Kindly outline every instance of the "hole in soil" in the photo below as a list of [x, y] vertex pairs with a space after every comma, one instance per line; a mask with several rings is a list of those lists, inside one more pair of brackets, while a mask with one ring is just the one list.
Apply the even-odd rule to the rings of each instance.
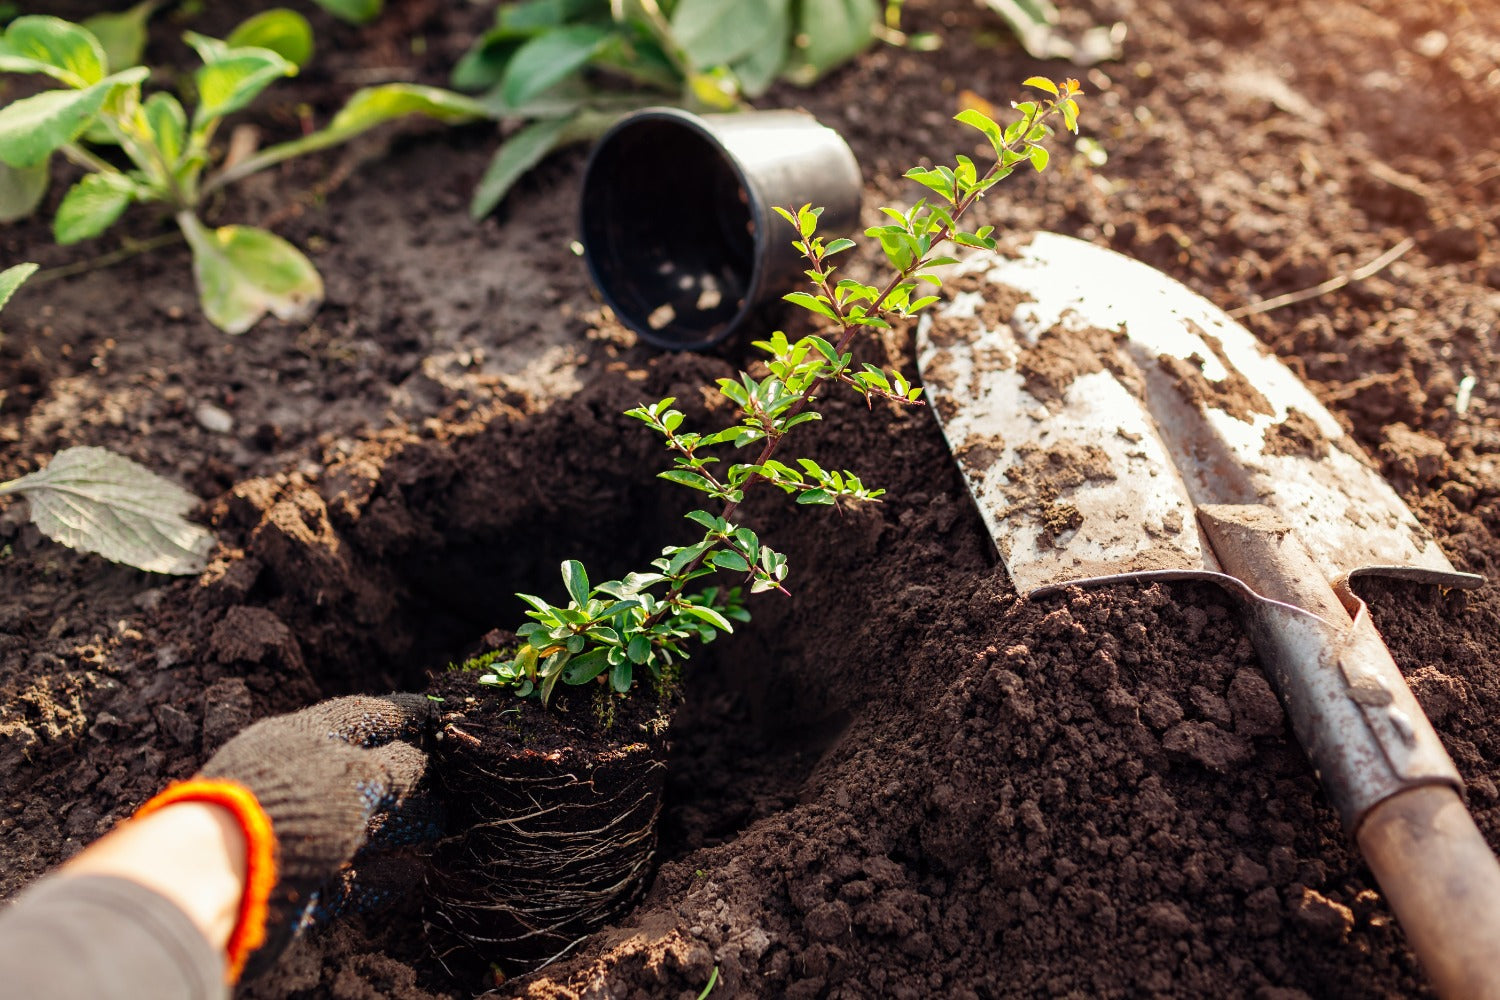
[[[316, 493], [289, 487], [254, 502], [262, 514], [246, 550], [262, 566], [248, 597], [263, 600], [295, 633], [322, 693], [424, 688], [431, 673], [467, 656], [495, 627], [513, 628], [525, 620], [517, 589], [561, 599], [560, 561], [583, 557], [595, 579], [643, 568], [664, 544], [686, 542], [692, 527], [681, 518], [692, 498], [644, 473], [661, 465], [658, 442], [619, 413], [640, 401], [675, 394], [694, 422], [707, 423], [699, 387], [726, 373], [723, 362], [694, 355], [653, 362], [645, 385], [626, 379], [606, 381], [542, 414], [522, 419], [499, 418], [467, 437], [445, 442], [415, 441], [385, 455], [365, 486], [349, 485], [347, 468], [330, 468]], [[772, 595], [751, 608], [759, 620], [697, 654], [674, 728], [667, 781], [658, 860], [729, 840], [750, 824], [798, 804], [804, 782], [852, 721], [848, 707], [806, 694], [821, 682], [798, 668], [806, 629], [855, 626], [789, 615], [793, 603]], [[854, 551], [824, 561], [808, 585], [822, 586], [850, 560], [870, 557]], [[807, 521], [806, 537], [826, 536], [828, 528]]]

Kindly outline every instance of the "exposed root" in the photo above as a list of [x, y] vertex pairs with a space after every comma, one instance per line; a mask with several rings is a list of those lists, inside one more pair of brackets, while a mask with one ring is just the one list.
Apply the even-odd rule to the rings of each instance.
[[652, 867], [666, 766], [661, 725], [652, 732], [625, 726], [556, 750], [531, 749], [512, 720], [510, 728], [474, 716], [499, 707], [486, 701], [465, 712], [464, 731], [479, 742], [448, 740], [439, 778], [458, 833], [439, 844], [428, 883], [427, 934], [441, 963], [461, 977], [498, 965], [509, 975], [534, 970], [568, 953], [592, 932], [613, 921], [639, 901]]

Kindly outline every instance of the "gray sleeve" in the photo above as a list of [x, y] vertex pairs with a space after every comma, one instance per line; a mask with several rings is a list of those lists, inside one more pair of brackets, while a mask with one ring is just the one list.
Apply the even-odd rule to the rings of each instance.
[[103, 876], [46, 877], [23, 893], [0, 914], [0, 992], [9, 997], [44, 997], [55, 1000], [222, 1000], [230, 995], [225, 982], [225, 961], [182, 910], [165, 897], [128, 879]]

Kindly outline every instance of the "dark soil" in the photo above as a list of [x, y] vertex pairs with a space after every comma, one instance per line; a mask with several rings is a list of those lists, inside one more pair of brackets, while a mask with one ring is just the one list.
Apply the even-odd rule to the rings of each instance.
[[[717, 997], [1255, 996], [1268, 998], [1424, 995], [1420, 970], [1317, 787], [1223, 595], [1200, 585], [1119, 588], [1023, 602], [1011, 590], [929, 413], [836, 401], [806, 435], [811, 455], [890, 490], [885, 503], [841, 517], [757, 500], [747, 519], [791, 558], [793, 599], [759, 598], [754, 621], [697, 659], [674, 722], [658, 872], [641, 904], [576, 954], [501, 990], [524, 997], [696, 997], [718, 967]], [[0, 891], [8, 895], [72, 854], [251, 720], [340, 692], [415, 688], [491, 630], [520, 622], [516, 588], [558, 594], [557, 562], [576, 555], [598, 573], [623, 572], [682, 536], [683, 493], [651, 479], [660, 447], [620, 410], [671, 393], [708, 419], [705, 386], [753, 356], [746, 346], [702, 358], [653, 355], [602, 313], [570, 244], [582, 154], [565, 154], [523, 183], [498, 218], [471, 226], [462, 208], [495, 143], [491, 130], [412, 126], [268, 174], [229, 196], [218, 217], [269, 225], [312, 251], [330, 299], [309, 327], [269, 323], [230, 339], [198, 317], [182, 246], [22, 290], [4, 313], [0, 360], [0, 479], [32, 470], [65, 445], [104, 444], [179, 478], [198, 493], [223, 545], [202, 579], [167, 582], [41, 540], [16, 504], [0, 515]], [[1217, 4], [1090, 0], [1069, 15], [1128, 23], [1127, 60], [1085, 71], [1085, 126], [1109, 154], [1101, 168], [1060, 149], [1046, 177], [1018, 177], [979, 212], [1002, 231], [1054, 228], [1140, 257], [1230, 309], [1320, 284], [1412, 237], [1414, 248], [1374, 277], [1246, 320], [1349, 427], [1463, 570], [1500, 570], [1500, 230], [1500, 6], [1405, 0]], [[908, 25], [943, 37], [937, 54], [878, 47], [813, 90], [776, 89], [763, 104], [807, 107], [849, 137], [867, 176], [866, 213], [913, 196], [899, 173], [920, 158], [968, 150], [973, 136], [949, 121], [966, 89], [1003, 104], [1030, 73], [1069, 71], [1025, 58], [992, 16], [961, 0], [911, 0]], [[1479, 827], [1500, 845], [1500, 682], [1489, 648], [1500, 627], [1496, 587], [1468, 595], [1367, 583], [1377, 623], [1464, 775]], [[394, 74], [434, 83], [489, 16], [482, 8], [407, 0], [365, 30], [338, 26], [310, 7], [322, 46], [313, 68], [250, 116], [269, 139], [296, 133], [299, 103], [325, 117], [354, 86]], [[427, 952], [416, 905], [311, 937], [255, 996], [463, 996]], [[57, 249], [39, 221], [3, 231], [4, 262], [78, 263], [118, 242]], [[914, 370], [908, 333], [869, 342], [864, 357]], [[182, 62], [174, 23], [161, 22], [152, 52]], [[125, 227], [136, 238], [162, 233], [162, 219], [140, 210]], [[213, 34], [235, 11], [215, 4], [193, 26]]]

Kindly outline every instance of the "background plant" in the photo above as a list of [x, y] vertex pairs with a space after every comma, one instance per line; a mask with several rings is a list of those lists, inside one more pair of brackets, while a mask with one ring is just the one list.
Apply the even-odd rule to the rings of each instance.
[[33, 213], [45, 192], [54, 153], [87, 171], [64, 195], [54, 220], [54, 236], [65, 245], [101, 235], [135, 202], [164, 204], [190, 245], [200, 300], [208, 320], [231, 334], [246, 331], [268, 311], [285, 320], [307, 317], [323, 300], [322, 279], [310, 261], [290, 243], [263, 229], [236, 224], [209, 229], [199, 217], [206, 198], [224, 186], [294, 156], [335, 145], [384, 122], [413, 112], [451, 123], [486, 115], [486, 109], [463, 95], [402, 82], [358, 90], [325, 129], [211, 168], [219, 156], [214, 141], [225, 118], [248, 107], [272, 82], [295, 74], [312, 53], [312, 31], [300, 14], [279, 8], [254, 16], [221, 41], [190, 32], [184, 36], [203, 64], [192, 76], [192, 115], [175, 95], [164, 91], [142, 95], [152, 71], [139, 65], [145, 22], [156, 4], [145, 3], [95, 24], [109, 44], [88, 28], [55, 17], [25, 16], [12, 21], [0, 42], [0, 71], [43, 75], [63, 86], [17, 100], [0, 110], [0, 218], [15, 219]]
[[625, 111], [668, 102], [699, 111], [733, 111], [781, 78], [805, 85], [865, 49], [881, 25], [879, 0], [529, 0], [498, 7], [495, 22], [453, 69], [452, 82], [457, 89], [484, 92], [480, 99], [497, 119], [525, 123], [501, 145], [475, 193], [471, 208], [476, 219], [489, 213], [519, 178], [553, 149], [596, 137]]
[[[749, 617], [743, 605], [744, 592], [786, 591], [787, 559], [734, 519], [749, 491], [764, 484], [794, 497], [797, 504], [839, 506], [878, 501], [884, 490], [870, 488], [853, 471], [825, 469], [811, 458], [779, 459], [783, 442], [796, 426], [822, 418], [815, 406], [825, 387], [842, 384], [871, 404], [877, 399], [916, 405], [922, 391], [898, 372], [853, 363], [852, 344], [863, 330], [889, 327], [888, 317], [911, 317], [938, 299], [929, 291], [942, 283], [935, 269], [956, 261], [938, 251], [946, 244], [993, 250], [989, 226], [966, 232], [961, 219], [985, 193], [1024, 163], [1041, 172], [1048, 164], [1049, 120], [1060, 117], [1068, 131], [1077, 131], [1077, 81], [1026, 80], [1046, 97], [1012, 104], [1016, 119], [1003, 127], [978, 110], [964, 110], [956, 119], [984, 134], [996, 157], [984, 170], [961, 154], [953, 166], [917, 167], [905, 174], [932, 193], [906, 210], [882, 208], [889, 221], [865, 232], [879, 242], [892, 273], [881, 286], [839, 277], [832, 259], [857, 245], [848, 238], [825, 239], [816, 233], [820, 208], [777, 209], [795, 229], [812, 289], [785, 296], [824, 321], [828, 336], [808, 335], [793, 342], [781, 331], [755, 345], [768, 355], [763, 377], [746, 372], [718, 381], [719, 392], [736, 406], [737, 422], [708, 434], [684, 429], [685, 416], [671, 397], [626, 411], [662, 436], [673, 463], [660, 477], [701, 493], [717, 504], [717, 514], [699, 508], [685, 515], [702, 533], [692, 544], [666, 547], [646, 571], [594, 584], [579, 560], [561, 564], [568, 603], [555, 605], [538, 596], [521, 594], [531, 620], [515, 631], [522, 643], [515, 653], [490, 655], [468, 665], [482, 670], [478, 682], [549, 701], [557, 685], [605, 684], [621, 695], [633, 689], [640, 671], [655, 684], [670, 683], [693, 642], [708, 642]], [[754, 459], [725, 465], [719, 451], [754, 448]]]

